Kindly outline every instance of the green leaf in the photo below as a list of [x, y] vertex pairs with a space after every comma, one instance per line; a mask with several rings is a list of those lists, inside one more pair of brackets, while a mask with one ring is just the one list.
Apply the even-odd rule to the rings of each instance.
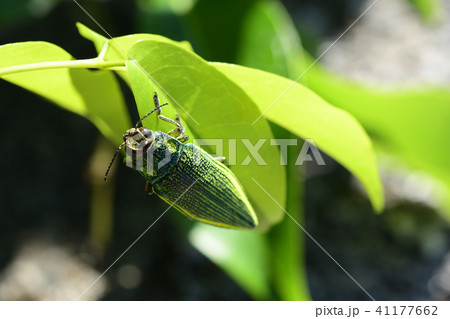
[[[312, 139], [317, 146], [340, 163], [356, 176], [365, 188], [375, 210], [380, 211], [383, 206], [383, 198], [382, 187], [375, 156], [371, 142], [361, 125], [348, 113], [332, 106], [308, 89], [301, 85], [285, 78], [261, 71], [233, 65], [213, 63], [215, 67], [241, 86], [259, 107], [261, 112], [267, 111], [264, 115], [267, 119], [305, 139]], [[284, 93], [292, 84], [292, 86], [284, 95]], [[270, 107], [272, 103], [277, 100], [275, 104]]]
[[268, 244], [266, 238], [263, 234], [255, 232], [223, 229], [199, 223], [194, 226], [189, 235], [189, 240], [197, 249], [211, 260], [222, 267], [226, 273], [240, 284], [254, 299], [261, 300], [266, 300], [270, 299], [270, 288], [268, 280], [269, 276]]
[[164, 42], [179, 46], [184, 49], [189, 51], [193, 51], [192, 47], [189, 42], [185, 41], [178, 42], [159, 35], [151, 34], [134, 34], [117, 37], [110, 39], [103, 36], [97, 33], [78, 22], [76, 25], [79, 31], [80, 35], [89, 40], [92, 41], [97, 51], [100, 52], [106, 42], [110, 45], [105, 56], [106, 61], [134, 59], [128, 52], [132, 45], [141, 40], [152, 40]]
[[[121, 135], [130, 125], [129, 118], [118, 83], [113, 74], [108, 71], [91, 71], [84, 69], [73, 69], [62, 68], [56, 69], [39, 70], [24, 72], [4, 76], [1, 78], [15, 84], [48, 99], [63, 108], [87, 118], [94, 123], [101, 132], [115, 144], [121, 143]], [[74, 60], [70, 54], [57, 46], [46, 42], [25, 42], [0, 46], [0, 68], [18, 65], [42, 62]]]
[[[107, 61], [134, 60], [133, 56], [128, 53], [132, 45], [141, 40], [152, 40], [170, 43], [171, 44], [176, 45], [186, 50], [193, 52], [192, 46], [186, 41], [177, 42], [159, 35], [149, 34], [132, 34], [109, 39], [93, 31], [80, 23], [77, 23], [76, 25], [81, 35], [88, 40], [92, 41], [98, 53], [100, 53], [106, 43], [108, 46], [102, 60]], [[122, 72], [118, 72], [118, 74], [127, 84], [131, 86], [128, 76]], [[134, 91], [135, 94], [139, 91]]]
[[77, 29], [81, 36], [88, 40], [92, 41], [98, 53], [99, 52], [100, 52], [105, 42], [109, 41], [109, 39], [105, 37], [90, 29], [81, 23], [77, 22], [76, 25]]
[[[163, 88], [158, 90], [162, 103], [168, 102], [177, 109], [184, 121], [191, 130], [193, 137], [204, 139], [219, 139], [224, 141], [224, 154], [230, 162], [229, 141], [236, 140], [236, 152], [230, 153], [236, 156], [236, 165], [231, 167], [252, 201], [259, 217], [261, 228], [266, 228], [270, 225], [279, 221], [284, 215], [281, 209], [272, 202], [252, 180], [253, 177], [268, 187], [272, 195], [282, 204], [285, 200], [285, 169], [279, 165], [279, 151], [268, 143], [272, 136], [269, 125], [264, 119], [255, 125], [251, 125], [253, 120], [260, 115], [258, 108], [245, 92], [213, 67], [194, 54], [166, 41], [144, 40], [137, 43], [130, 48], [130, 53], [148, 75], [147, 81], [154, 82], [153, 86]], [[265, 144], [260, 148], [259, 153], [267, 165], [260, 165], [250, 156], [251, 162], [247, 165], [241, 165], [249, 153], [241, 139], [248, 139], [253, 146], [261, 139], [266, 139]], [[147, 106], [144, 112], [140, 111], [142, 116], [150, 110]]]

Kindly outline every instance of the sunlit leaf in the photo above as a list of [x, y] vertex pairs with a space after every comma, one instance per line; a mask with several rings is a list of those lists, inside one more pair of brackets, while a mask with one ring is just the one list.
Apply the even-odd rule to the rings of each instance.
[[[233, 65], [214, 63], [213, 65], [242, 87], [245, 91], [256, 103], [267, 119], [305, 139], [312, 139], [318, 147], [344, 166], [358, 178], [366, 190], [375, 210], [380, 211], [383, 206], [383, 198], [382, 187], [372, 143], [359, 123], [348, 113], [332, 106], [310, 90], [299, 84], [293, 84], [292, 81], [270, 73]], [[292, 85], [292, 87], [285, 93], [286, 89]]]

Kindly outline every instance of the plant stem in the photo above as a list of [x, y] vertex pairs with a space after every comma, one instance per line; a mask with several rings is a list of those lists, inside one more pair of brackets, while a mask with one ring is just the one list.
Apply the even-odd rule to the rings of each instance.
[[10, 67], [0, 68], [0, 77], [8, 75], [17, 73], [30, 71], [50, 69], [65, 68], [86, 68], [103, 69], [107, 69], [112, 67], [125, 66], [125, 61], [103, 61], [97, 58], [91, 59], [78, 60], [66, 61], [57, 61], [43, 62], [27, 64], [12, 66]]

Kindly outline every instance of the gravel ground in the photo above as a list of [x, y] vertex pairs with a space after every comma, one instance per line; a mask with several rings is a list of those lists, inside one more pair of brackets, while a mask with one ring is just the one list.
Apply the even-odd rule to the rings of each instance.
[[[404, 0], [379, 0], [367, 13], [324, 57], [322, 62], [336, 72], [360, 81], [379, 84], [410, 84], [415, 83], [450, 84], [450, 0], [442, 0], [443, 6], [438, 23], [427, 24], [408, 2]], [[323, 43], [323, 50], [327, 47], [332, 43]], [[366, 1], [367, 6], [373, 1]]]

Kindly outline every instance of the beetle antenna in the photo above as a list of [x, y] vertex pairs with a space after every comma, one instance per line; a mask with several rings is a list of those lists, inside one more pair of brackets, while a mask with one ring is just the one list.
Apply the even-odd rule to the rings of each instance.
[[160, 109], [162, 107], [168, 105], [168, 103], [165, 103], [161, 105], [158, 105], [150, 112], [143, 117], [136, 123], [135, 128], [138, 128], [139, 124], [146, 118], [156, 111]]
[[125, 144], [125, 142], [123, 142], [118, 148], [114, 154], [114, 155], [107, 169], [104, 177], [104, 181], [108, 180], [107, 179], [107, 176], [118, 154], [121, 149]]

